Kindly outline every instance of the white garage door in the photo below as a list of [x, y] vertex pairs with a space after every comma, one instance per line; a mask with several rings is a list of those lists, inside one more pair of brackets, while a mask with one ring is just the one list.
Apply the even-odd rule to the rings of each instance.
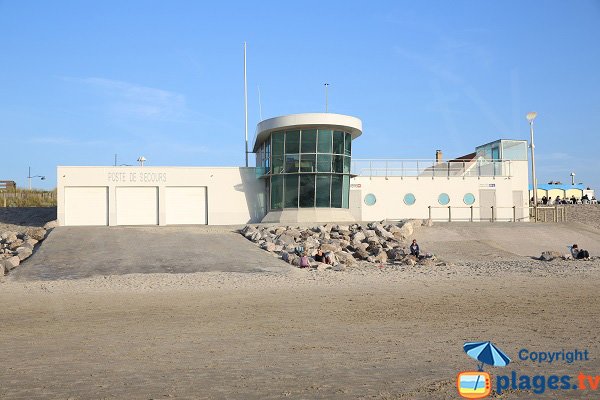
[[195, 224], [207, 224], [206, 213], [206, 187], [167, 187], [165, 190], [165, 199], [166, 221], [166, 225]]
[[108, 225], [108, 187], [65, 187], [64, 197], [65, 223], [66, 226], [83, 226]]
[[116, 225], [158, 225], [158, 187], [116, 187]]

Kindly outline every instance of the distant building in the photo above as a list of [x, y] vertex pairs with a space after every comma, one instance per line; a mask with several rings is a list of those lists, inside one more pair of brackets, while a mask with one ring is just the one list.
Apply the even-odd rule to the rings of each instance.
[[16, 182], [9, 180], [0, 180], [0, 190], [16, 190]]
[[259, 122], [253, 151], [256, 155], [256, 167], [103, 167], [58, 166], [57, 171], [58, 220], [61, 225], [159, 225], [200, 224], [222, 225], [265, 222], [282, 223], [307, 222], [344, 222], [407, 218], [474, 221], [528, 221], [528, 188], [527, 142], [522, 140], [499, 140], [476, 147], [474, 152], [455, 159], [444, 161], [440, 150], [431, 160], [352, 160], [353, 141], [362, 135], [362, 122], [356, 117], [329, 113], [291, 114]]

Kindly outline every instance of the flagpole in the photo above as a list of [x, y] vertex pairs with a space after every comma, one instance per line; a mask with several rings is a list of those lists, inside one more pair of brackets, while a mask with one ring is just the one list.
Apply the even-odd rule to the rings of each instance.
[[248, 167], [248, 118], [247, 97], [247, 85], [246, 62], [246, 49], [247, 45], [244, 41], [244, 96], [245, 118], [245, 166]]

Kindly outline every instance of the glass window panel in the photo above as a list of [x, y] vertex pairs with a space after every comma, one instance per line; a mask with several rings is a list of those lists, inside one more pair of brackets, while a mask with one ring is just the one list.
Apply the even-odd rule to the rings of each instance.
[[285, 185], [284, 190], [285, 190], [284, 203], [285, 208], [298, 208], [298, 175], [285, 175], [284, 178]]
[[350, 173], [350, 166], [351, 158], [349, 157], [344, 157], [344, 161], [343, 170], [344, 173]]
[[333, 158], [333, 172], [338, 173], [343, 173], [343, 170], [344, 156], [338, 155], [334, 155]]
[[271, 137], [272, 139], [272, 147], [273, 155], [282, 155], [284, 152], [284, 133], [281, 131], [277, 132], [273, 132]]
[[345, 208], [349, 208], [349, 194], [350, 182], [350, 178], [348, 175], [344, 175], [346, 176], [343, 176], [343, 190], [342, 207]]
[[291, 173], [298, 172], [299, 170], [299, 154], [286, 154], [285, 157], [285, 172], [287, 173]]
[[368, 193], [364, 198], [364, 203], [369, 206], [373, 206], [376, 202], [376, 196], [372, 193]]
[[271, 179], [271, 209], [279, 209], [283, 208], [283, 176], [272, 176]]
[[274, 155], [273, 158], [273, 163], [272, 174], [280, 174], [284, 172], [283, 164], [283, 155]]
[[331, 172], [332, 164], [332, 156], [329, 154], [318, 154], [317, 159], [317, 172]]
[[342, 207], [342, 193], [343, 175], [332, 175], [331, 196], [331, 207], [340, 208]]
[[475, 196], [471, 193], [468, 193], [464, 195], [463, 200], [466, 205], [470, 205], [474, 204], [475, 200]]
[[317, 134], [317, 130], [302, 130], [301, 137], [301, 153], [315, 153], [316, 151]]
[[352, 138], [350, 133], [346, 133], [345, 136], [345, 155], [350, 156], [351, 156], [351, 146]]
[[331, 153], [332, 151], [332, 131], [330, 130], [319, 130], [318, 133], [318, 152], [321, 153]]
[[336, 154], [344, 154], [344, 132], [340, 131], [334, 131], [333, 134], [333, 153]]
[[316, 172], [316, 154], [301, 154], [300, 157], [300, 172]]
[[285, 154], [292, 154], [299, 153], [300, 149], [300, 130], [294, 131], [286, 131], [285, 140]]
[[450, 200], [450, 198], [448, 194], [446, 193], [441, 193], [438, 197], [438, 201], [440, 205], [445, 205], [449, 204]]
[[299, 207], [314, 207], [315, 199], [315, 175], [309, 174], [300, 174], [300, 188]]
[[330, 189], [331, 175], [316, 175], [316, 207], [330, 207]]

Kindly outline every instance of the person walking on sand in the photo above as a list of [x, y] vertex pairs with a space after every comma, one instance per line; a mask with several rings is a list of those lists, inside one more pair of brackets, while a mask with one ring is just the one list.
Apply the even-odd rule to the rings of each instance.
[[417, 243], [416, 239], [413, 239], [412, 243], [410, 247], [410, 254], [418, 258], [419, 258], [420, 251], [419, 246]]

